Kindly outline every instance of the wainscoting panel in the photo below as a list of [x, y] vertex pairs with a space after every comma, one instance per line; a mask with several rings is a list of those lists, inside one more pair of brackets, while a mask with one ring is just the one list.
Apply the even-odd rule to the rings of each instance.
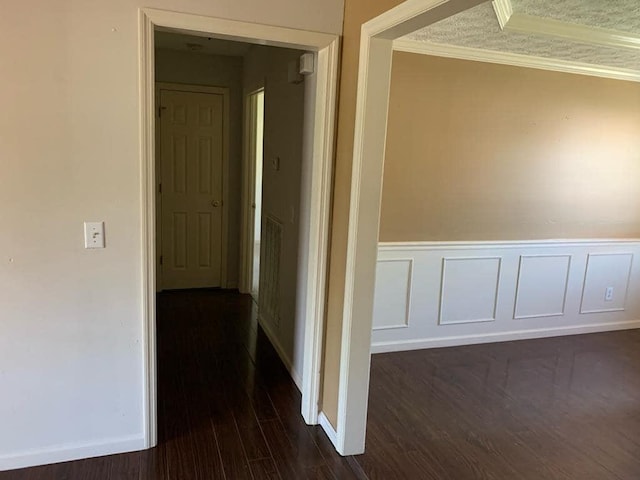
[[594, 240], [495, 242], [438, 242], [380, 243], [379, 247], [374, 308], [372, 347], [373, 353], [511, 340], [634, 328], [640, 328], [640, 266], [633, 259], [640, 250], [640, 239], [627, 240]]
[[482, 257], [474, 258], [444, 258], [442, 274], [439, 324], [444, 325], [463, 323], [495, 321], [501, 258]]
[[571, 259], [571, 255], [542, 255], [538, 256], [522, 255], [520, 260], [514, 319], [521, 319], [564, 315], [566, 296]]
[[373, 320], [373, 330], [400, 328], [408, 328], [411, 299], [412, 265], [412, 259], [392, 259], [378, 261], [376, 276], [381, 280], [376, 285]]
[[[624, 311], [625, 307], [630, 274], [633, 260], [633, 253], [619, 253], [614, 254], [590, 254], [588, 257], [581, 309], [581, 313], [596, 313], [618, 311]], [[610, 295], [607, 299], [607, 289], [610, 289]]]

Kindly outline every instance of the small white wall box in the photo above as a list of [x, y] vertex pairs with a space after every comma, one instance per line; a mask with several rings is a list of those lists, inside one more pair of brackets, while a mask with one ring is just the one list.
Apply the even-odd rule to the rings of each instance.
[[291, 60], [288, 65], [288, 83], [293, 84], [299, 84], [303, 82], [304, 78], [299, 72], [299, 66], [297, 60]]
[[312, 53], [306, 53], [300, 56], [299, 74], [306, 75], [313, 74], [315, 70], [315, 55]]
[[104, 222], [84, 222], [85, 248], [89, 249], [105, 248], [104, 226]]

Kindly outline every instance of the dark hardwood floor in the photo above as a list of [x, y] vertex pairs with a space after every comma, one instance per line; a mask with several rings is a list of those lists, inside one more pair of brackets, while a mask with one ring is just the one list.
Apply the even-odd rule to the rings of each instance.
[[159, 373], [159, 446], [151, 450], [0, 473], [0, 480], [66, 480], [319, 479], [548, 480], [640, 480], [640, 330], [377, 355], [373, 356], [366, 455], [340, 458], [320, 428], [306, 426], [300, 415], [300, 395], [274, 350], [255, 322], [250, 297], [223, 291], [205, 290], [164, 293], [159, 296], [158, 341]]
[[538, 480], [640, 480], [640, 330], [375, 355], [372, 361], [370, 400], [366, 454], [356, 458], [370, 479], [418, 479], [451, 480], [507, 479]]

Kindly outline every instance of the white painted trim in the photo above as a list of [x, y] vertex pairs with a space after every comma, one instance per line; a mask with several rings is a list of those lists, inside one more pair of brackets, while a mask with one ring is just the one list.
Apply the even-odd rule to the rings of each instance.
[[414, 258], [395, 258], [391, 259], [383, 259], [385, 260], [378, 259], [377, 263], [400, 262], [409, 262], [409, 270], [405, 309], [405, 324], [387, 325], [380, 327], [372, 327], [372, 331], [403, 329], [409, 328], [411, 310], [413, 301], [411, 292], [413, 287], [414, 269]]
[[[469, 256], [443, 257], [441, 269], [441, 277], [440, 281], [441, 287], [438, 305], [438, 325], [444, 326], [477, 323], [494, 322], [496, 318], [498, 303], [499, 288], [502, 272], [503, 256]], [[442, 315], [444, 302], [444, 298], [446, 279], [446, 268], [447, 262], [462, 261], [467, 261], [470, 260], [498, 260], [498, 270], [497, 270], [493, 312], [491, 317], [484, 318], [450, 321], [443, 321]]]
[[261, 315], [258, 315], [258, 322], [273, 346], [288, 372], [289, 372], [298, 390], [302, 392], [302, 378], [297, 370], [295, 370], [293, 363], [290, 357], [287, 355], [285, 350], [279, 341], [268, 322], [263, 319]]
[[553, 71], [629, 81], [640, 82], [640, 71], [620, 68], [600, 66], [592, 64], [540, 57], [513, 53], [450, 45], [440, 44], [407, 39], [399, 39], [394, 41], [394, 50], [404, 52], [491, 63]]
[[142, 406], [146, 448], [157, 444], [156, 378], [156, 342], [155, 283], [156, 279], [155, 220], [155, 160], [154, 27], [172, 31], [267, 45], [313, 51], [318, 54], [316, 101], [316, 123], [313, 130], [313, 165], [312, 182], [311, 228], [310, 237], [315, 240], [309, 247], [308, 289], [307, 304], [303, 310], [313, 313], [305, 317], [304, 365], [302, 396], [302, 414], [308, 423], [317, 422], [324, 324], [324, 307], [326, 291], [326, 270], [328, 243], [329, 213], [332, 195], [331, 171], [333, 160], [334, 125], [338, 68], [338, 51], [339, 39], [337, 35], [284, 28], [147, 8], [141, 8], [139, 12], [139, 28], [141, 175], [142, 188], [141, 211], [142, 221], [143, 351], [144, 390]]
[[617, 246], [640, 243], [640, 238], [630, 238], [628, 239], [571, 239], [563, 240], [559, 239], [539, 240], [509, 240], [487, 241], [426, 241], [404, 242], [380, 242], [378, 247], [379, 251], [400, 251], [433, 250], [439, 249], [446, 250], [456, 250], [460, 249], [467, 250], [472, 247], [474, 250], [481, 249], [510, 248], [521, 248], [523, 245], [531, 248], [546, 248], [555, 246], [568, 247], [591, 246]]
[[345, 290], [343, 310], [337, 421], [337, 450], [343, 455], [358, 454], [364, 452], [368, 397], [373, 304], [383, 165], [385, 148], [393, 40], [479, 4], [483, 0], [408, 0], [364, 24], [361, 30], [354, 140], [346, 262]]
[[335, 36], [328, 45], [317, 53], [316, 72], [316, 89], [311, 180], [307, 270], [305, 317], [306, 323], [304, 344], [302, 414], [307, 424], [317, 424], [318, 420], [321, 379], [328, 266], [331, 218], [334, 149], [338, 79], [339, 75], [339, 56], [340, 48], [339, 37]]
[[504, 31], [563, 39], [579, 43], [600, 46], [617, 49], [627, 49], [636, 50], [640, 49], [640, 35], [616, 30], [571, 23], [545, 17], [514, 13], [504, 27]]
[[0, 471], [12, 470], [21, 468], [75, 460], [128, 452], [138, 451], [146, 448], [146, 443], [144, 438], [138, 435], [134, 435], [109, 439], [98, 442], [79, 443], [53, 446], [14, 453], [7, 455], [0, 456]]
[[213, 17], [149, 8], [142, 8], [144, 14], [148, 17], [152, 24], [166, 31], [237, 41], [241, 42], [280, 47], [316, 51], [325, 48], [337, 39], [337, 35], [287, 28], [255, 23], [250, 23]]
[[142, 272], [143, 360], [143, 403], [142, 408], [144, 435], [144, 448], [151, 448], [157, 444], [157, 391], [156, 338], [156, 270], [157, 255], [156, 250], [156, 213], [155, 209], [156, 201], [155, 136], [155, 86], [154, 63], [154, 24], [141, 8], [139, 12], [139, 57], [140, 83], [139, 88], [140, 108], [141, 208]]
[[635, 329], [640, 328], [640, 320], [618, 322], [551, 328], [524, 330], [486, 334], [455, 336], [433, 339], [416, 339], [404, 341], [382, 342], [372, 344], [372, 353], [383, 353], [455, 346], [530, 339], [603, 332], [620, 330]]
[[629, 287], [633, 268], [634, 252], [590, 252], [587, 257], [587, 264], [586, 264], [581, 298], [580, 313], [582, 314], [603, 313], [612, 312], [625, 311], [626, 307], [584, 310], [582, 306], [584, 301], [587, 282], [587, 278], [589, 271], [589, 263], [592, 257], [603, 256], [631, 256], [631, 260], [629, 266], [629, 270], [627, 276], [627, 286], [624, 298], [623, 305], [627, 304], [629, 292]]
[[[515, 297], [513, 307], [513, 320], [524, 320], [538, 318], [557, 317], [565, 315], [566, 306], [569, 287], [571, 269], [571, 265], [573, 261], [573, 254], [561, 254], [521, 254], [519, 258]], [[565, 280], [565, 286], [563, 294], [561, 312], [530, 315], [518, 315], [517, 313], [521, 289], [520, 283], [523, 267], [524, 259], [529, 258], [568, 258]]]
[[[201, 85], [161, 82], [156, 82], [156, 102], [160, 101], [162, 91], [175, 91], [191, 93], [201, 93], [223, 95], [223, 129], [222, 184], [221, 237], [220, 286], [227, 289], [232, 288], [228, 281], [228, 247], [229, 237], [228, 233], [229, 215], [229, 154], [230, 132], [230, 92], [228, 87], [206, 86]], [[157, 206], [159, 210], [158, 221], [156, 228], [157, 250], [161, 252], [161, 240], [162, 216], [161, 209], [162, 195], [157, 196]], [[161, 179], [160, 159], [156, 157], [156, 179]], [[162, 271], [160, 268], [157, 273], [157, 283], [162, 291]], [[157, 124], [156, 133], [161, 132], [161, 123]], [[162, 145], [156, 142], [156, 148]]]
[[337, 435], [336, 431], [331, 423], [324, 413], [325, 412], [320, 412], [318, 418], [319, 424], [322, 428], [329, 439], [334, 446], [337, 447]]
[[506, 25], [513, 14], [512, 6], [510, 0], [493, 0], [492, 3], [493, 8], [499, 22], [500, 28], [504, 30]]

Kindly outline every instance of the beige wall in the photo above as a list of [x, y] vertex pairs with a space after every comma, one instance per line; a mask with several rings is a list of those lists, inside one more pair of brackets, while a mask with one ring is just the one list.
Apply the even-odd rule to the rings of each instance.
[[343, 35], [342, 66], [339, 93], [339, 99], [333, 210], [326, 324], [324, 350], [323, 389], [321, 399], [321, 409], [334, 426], [336, 425], [341, 340], [342, 332], [342, 314], [344, 295], [349, 202], [353, 153], [353, 137], [354, 133], [360, 33], [362, 24], [401, 3], [401, 0], [345, 0]]
[[[138, 9], [143, 6], [330, 33], [341, 33], [343, 0], [276, 0], [265, 2], [242, 0], [59, 0], [29, 0], [2, 3], [0, 18], [0, 216], [0, 419], [1, 431], [12, 435], [0, 434], [0, 468], [19, 459], [52, 458], [141, 447], [143, 434], [143, 322], [141, 185], [139, 106]], [[105, 220], [107, 249], [90, 251], [83, 248], [83, 221]]]
[[461, 240], [515, 240], [565, 238], [640, 238], [640, 84], [636, 83], [532, 69], [397, 52], [394, 53], [380, 230], [380, 241]]
[[243, 57], [204, 54], [195, 52], [164, 49], [155, 49], [156, 62], [155, 69], [156, 81], [163, 82], [213, 86], [229, 88], [229, 174], [228, 185], [229, 189], [227, 258], [222, 260], [227, 263], [227, 281], [230, 288], [238, 287], [239, 263], [241, 167], [242, 160], [243, 74]]

